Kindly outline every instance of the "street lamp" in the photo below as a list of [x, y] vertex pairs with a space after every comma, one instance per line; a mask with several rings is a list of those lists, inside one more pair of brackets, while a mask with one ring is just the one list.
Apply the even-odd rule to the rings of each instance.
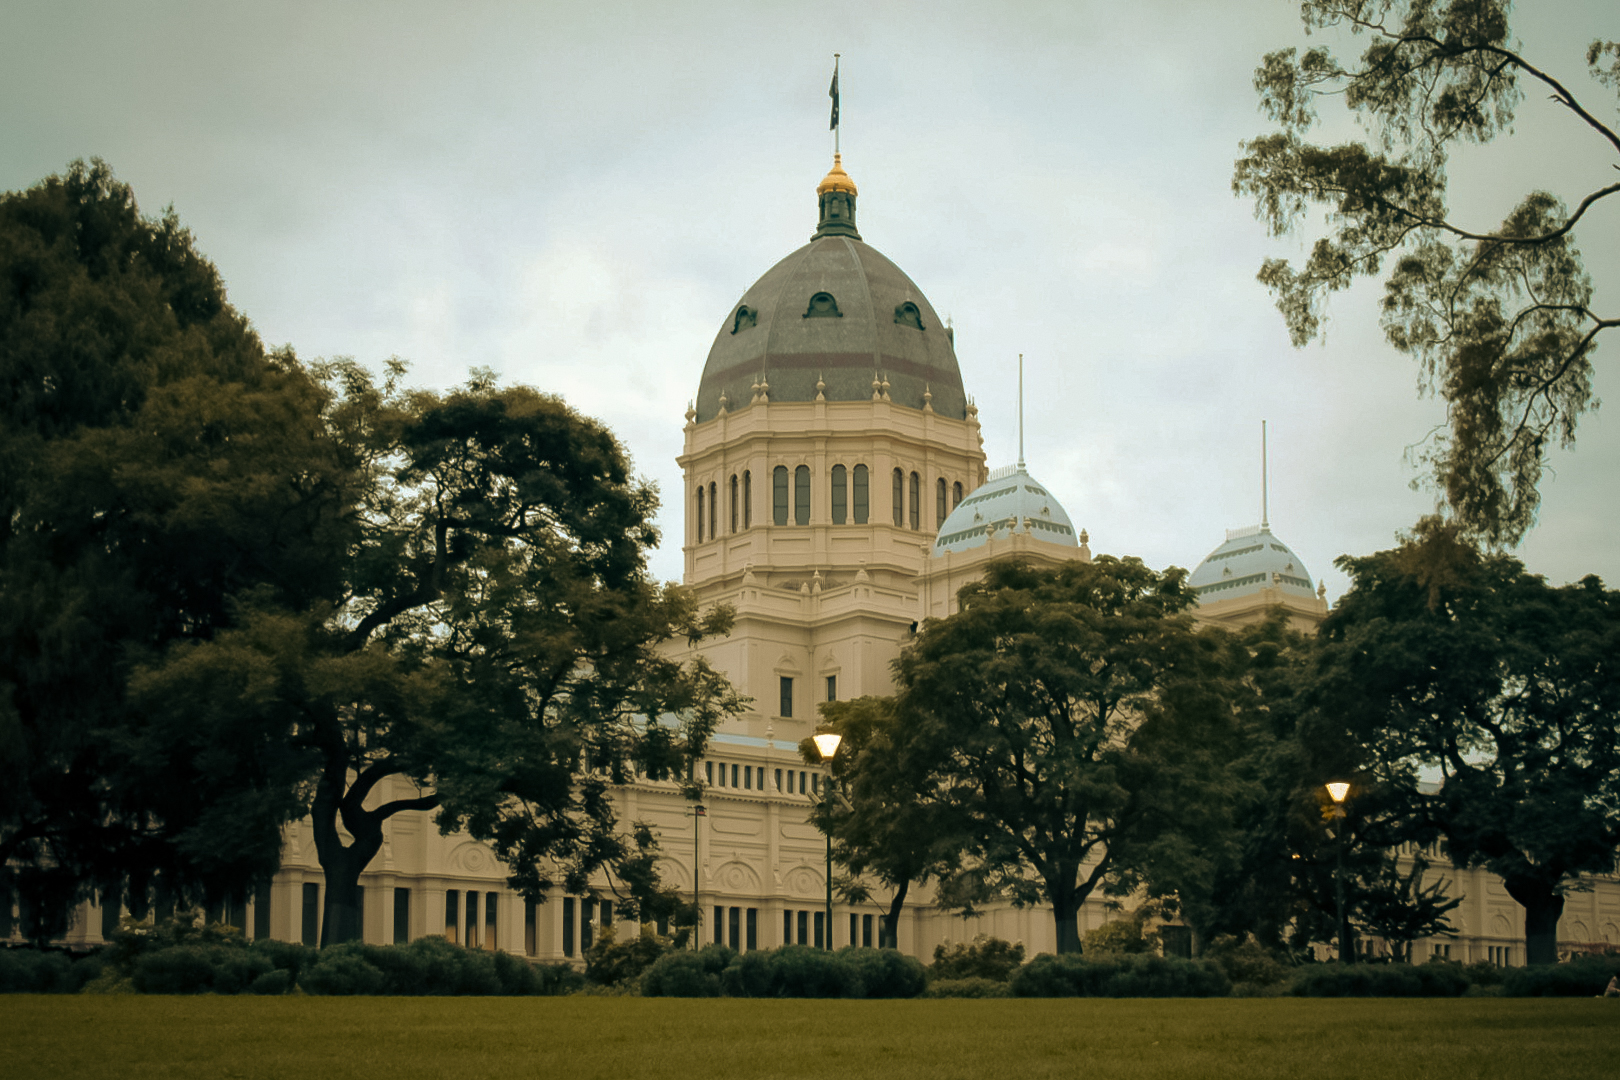
[[[829, 821], [826, 833], [826, 884], [825, 907], [825, 943], [827, 950], [831, 951], [833, 947], [832, 880], [832, 846], [831, 825]], [[838, 733], [824, 732], [812, 736], [822, 763], [830, 765], [837, 752], [842, 738]], [[832, 797], [832, 777], [829, 769], [822, 797], [824, 804], [829, 804]]]
[[1345, 900], [1343, 856], [1344, 848], [1344, 824], [1345, 814], [1344, 803], [1351, 785], [1347, 782], [1331, 782], [1325, 785], [1332, 802], [1331, 817], [1338, 823], [1335, 830], [1337, 843], [1336, 849], [1335, 888], [1339, 942], [1339, 960], [1341, 964], [1350, 962], [1353, 957], [1347, 957], [1349, 939]]

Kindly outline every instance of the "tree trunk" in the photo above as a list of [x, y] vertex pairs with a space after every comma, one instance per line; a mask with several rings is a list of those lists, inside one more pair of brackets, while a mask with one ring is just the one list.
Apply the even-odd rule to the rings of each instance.
[[380, 828], [364, 842], [357, 838], [354, 844], [346, 847], [340, 845], [332, 858], [322, 852], [321, 861], [326, 883], [320, 944], [322, 948], [343, 942], [360, 940], [362, 936], [362, 894], [358, 881], [359, 877], [381, 846], [382, 837]]
[[902, 882], [891, 900], [888, 914], [881, 921], [879, 948], [898, 949], [898, 923], [909, 888], [909, 880]]
[[1081, 954], [1082, 948], [1078, 924], [1078, 913], [1084, 897], [1071, 880], [1047, 884], [1053, 908], [1056, 935], [1056, 952], [1060, 954]]
[[1521, 877], [1504, 880], [1508, 894], [1524, 908], [1526, 960], [1527, 965], [1553, 964], [1557, 962], [1557, 926], [1565, 904], [1565, 898], [1544, 881]]

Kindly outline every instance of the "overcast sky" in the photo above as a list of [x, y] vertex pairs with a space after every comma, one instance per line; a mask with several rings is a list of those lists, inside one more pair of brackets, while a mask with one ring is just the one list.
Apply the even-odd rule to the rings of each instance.
[[[953, 319], [965, 385], [979, 403], [992, 468], [1016, 457], [1015, 357], [1027, 357], [1027, 461], [1098, 550], [1192, 568], [1233, 529], [1259, 522], [1261, 420], [1270, 421], [1272, 526], [1336, 598], [1346, 586], [1332, 559], [1385, 548], [1433, 504], [1404, 457], [1443, 417], [1438, 403], [1418, 398], [1414, 365], [1382, 340], [1373, 285], [1336, 298], [1326, 344], [1295, 351], [1255, 272], [1268, 254], [1298, 258], [1307, 240], [1271, 241], [1229, 184], [1240, 141], [1265, 131], [1250, 80], [1264, 52], [1305, 41], [1288, 0], [1102, 3], [370, 3], [96, 2], [7, 0], [0, 23], [0, 190], [24, 189], [79, 157], [104, 157], [153, 215], [171, 202], [268, 344], [292, 344], [302, 357], [406, 358], [419, 385], [453, 386], [476, 364], [552, 392], [609, 424], [666, 497], [658, 576], [678, 578], [681, 418], [718, 328], [744, 290], [815, 228], [815, 186], [831, 162], [827, 89], [834, 51], [843, 53], [843, 161], [860, 188], [860, 230]], [[1595, 573], [1620, 586], [1620, 420], [1600, 412], [1582, 420], [1577, 450], [1555, 456], [1539, 524], [1519, 555], [1556, 583]], [[1491, 228], [1530, 186], [1575, 199], [1613, 179], [1613, 155], [1535, 90], [1520, 109], [1516, 137], [1455, 158], [1453, 204], [1468, 225]], [[1586, 77], [1582, 54], [1593, 36], [1620, 37], [1620, 8], [1611, 0], [1534, 0], [1515, 19], [1526, 51], [1612, 124], [1616, 99]], [[1620, 210], [1608, 206], [1577, 231], [1603, 313], [1620, 315]], [[1598, 396], [1620, 389], [1620, 339], [1598, 350]]]

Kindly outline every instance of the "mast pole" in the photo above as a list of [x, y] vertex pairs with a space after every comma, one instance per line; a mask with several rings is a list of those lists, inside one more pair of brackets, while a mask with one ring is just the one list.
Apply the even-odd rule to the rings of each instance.
[[1267, 434], [1267, 422], [1262, 419], [1262, 529], [1269, 529], [1269, 488]]
[[1023, 469], [1025, 464], [1024, 451], [1024, 401], [1023, 378], [1023, 354], [1020, 352], [1018, 360], [1018, 431], [1019, 435], [1018, 452], [1018, 468]]

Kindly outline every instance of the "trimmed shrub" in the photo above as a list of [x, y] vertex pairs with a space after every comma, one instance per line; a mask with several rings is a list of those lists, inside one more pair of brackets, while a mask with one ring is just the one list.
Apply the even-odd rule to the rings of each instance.
[[1557, 964], [1510, 969], [1502, 979], [1502, 995], [1519, 997], [1541, 996], [1588, 997], [1602, 995], [1610, 979], [1620, 974], [1620, 956], [1592, 956]]
[[966, 943], [943, 942], [934, 949], [934, 961], [928, 972], [929, 978], [947, 980], [984, 979], [1005, 982], [1023, 962], [1026, 950], [1022, 943], [1014, 944], [998, 938], [981, 935]]
[[254, 941], [248, 946], [249, 952], [263, 957], [269, 961], [274, 969], [287, 971], [295, 983], [302, 971], [315, 962], [319, 955], [319, 950], [299, 943], [284, 942], [272, 939], [260, 939]]
[[274, 969], [269, 960], [240, 947], [224, 945], [181, 945], [143, 953], [134, 961], [131, 980], [136, 991], [149, 994], [237, 994], [243, 992], [256, 978]]
[[600, 985], [616, 985], [632, 981], [661, 957], [674, 949], [672, 937], [657, 934], [653, 925], [648, 923], [642, 925], [637, 936], [623, 942], [617, 942], [613, 926], [603, 927], [597, 938], [585, 954], [585, 976], [588, 981]]
[[536, 980], [536, 989], [532, 992], [541, 996], [559, 996], [573, 993], [585, 987], [586, 983], [583, 975], [566, 963], [532, 965]]
[[836, 954], [805, 945], [791, 945], [771, 950], [769, 959], [772, 982], [772, 996], [815, 998], [864, 997], [865, 993], [857, 971]]
[[1009, 988], [1007, 982], [988, 978], [967, 978], [963, 979], [936, 979], [930, 982], [921, 996], [928, 998], [988, 998], [1009, 996]]
[[1202, 997], [1227, 996], [1232, 986], [1222, 969], [1212, 961], [1169, 958], [1152, 955], [1114, 955], [1090, 962], [1082, 956], [1041, 954], [1014, 975], [1008, 986], [1013, 997]]
[[650, 997], [718, 997], [722, 988], [720, 975], [707, 969], [700, 954], [688, 952], [672, 952], [655, 961], [643, 974], [641, 979], [642, 995]]
[[31, 948], [0, 948], [0, 993], [68, 993], [77, 989], [70, 975], [72, 964], [68, 957], [59, 952], [49, 952]]
[[[355, 950], [367, 961], [388, 976], [386, 986], [382, 993], [403, 995], [456, 996], [498, 995], [504, 992], [496, 957], [501, 954], [466, 948], [436, 936], [417, 939], [405, 946], [372, 946], [344, 945], [337, 948]], [[513, 973], [510, 977], [515, 981], [522, 977]]]
[[294, 986], [294, 979], [291, 972], [285, 969], [274, 969], [258, 976], [248, 987], [248, 992], [255, 995], [279, 995], [287, 993]]
[[1302, 968], [1296, 977], [1292, 990], [1295, 996], [1323, 997], [1460, 997], [1470, 985], [1467, 975], [1456, 964], [1427, 964], [1415, 967], [1401, 964], [1318, 964]]
[[316, 995], [340, 996], [378, 995], [386, 992], [390, 980], [387, 974], [350, 945], [340, 945], [327, 950], [300, 977], [300, 984], [306, 992]]
[[1204, 958], [1218, 963], [1232, 983], [1264, 987], [1285, 982], [1291, 976], [1291, 969], [1276, 958], [1273, 953], [1254, 939], [1252, 935], [1240, 940], [1230, 935], [1224, 935], [1216, 938], [1204, 952]]
[[864, 998], [914, 998], [926, 988], [927, 972], [918, 960], [892, 949], [877, 949], [866, 947], [846, 947], [835, 954], [839, 961], [848, 967], [860, 984]]

